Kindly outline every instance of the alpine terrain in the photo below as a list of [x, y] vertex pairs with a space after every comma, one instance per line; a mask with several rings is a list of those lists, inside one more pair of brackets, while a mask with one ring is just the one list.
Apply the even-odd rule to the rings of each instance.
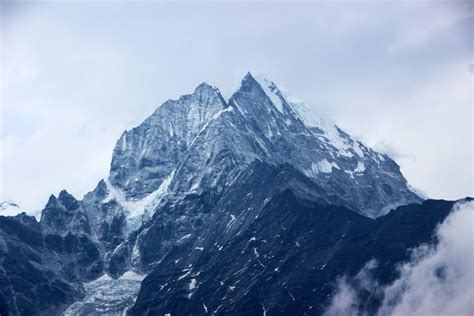
[[[100, 181], [94, 189], [79, 200], [64, 190], [48, 199], [39, 221], [23, 213], [18, 215], [0, 210], [0, 315], [321, 315], [335, 291], [335, 281], [338, 276], [355, 274], [369, 261], [375, 258], [381, 263], [374, 272], [381, 283], [390, 283], [397, 275], [396, 265], [409, 258], [409, 249], [424, 243], [437, 243], [433, 234], [437, 225], [449, 215], [455, 202], [426, 199], [411, 190], [397, 163], [385, 154], [377, 152], [354, 139], [334, 124], [313, 114], [306, 105], [268, 79], [248, 73], [235, 93], [227, 101], [216, 87], [203, 83], [191, 94], [164, 103], [138, 126], [123, 133], [115, 145], [108, 178]], [[380, 298], [367, 295], [367, 306], [376, 311]], [[10, 209], [17, 206], [3, 203], [1, 208]]]

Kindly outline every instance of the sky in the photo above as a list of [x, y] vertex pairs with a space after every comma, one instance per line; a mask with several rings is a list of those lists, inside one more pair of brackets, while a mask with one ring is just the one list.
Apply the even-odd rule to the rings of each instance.
[[436, 2], [432, 1], [400, 2], [349, 1], [292, 3], [280, 2], [247, 3], [241, 2], [193, 2], [180, 3], [162, 2], [76, 1], [72, 2], [2, 1], [0, 5], [0, 200], [14, 201], [27, 211], [42, 209], [50, 195], [65, 189], [80, 198], [94, 187], [101, 178], [107, 177], [113, 148], [122, 132], [137, 125], [166, 100], [191, 92], [202, 81], [217, 85], [227, 98], [238, 88], [240, 81], [247, 72], [265, 75], [307, 103], [316, 114], [332, 119], [343, 129], [367, 145], [388, 154], [397, 161], [408, 182], [434, 198], [457, 199], [473, 194], [473, 95], [474, 83], [473, 37], [474, 13], [473, 2]]

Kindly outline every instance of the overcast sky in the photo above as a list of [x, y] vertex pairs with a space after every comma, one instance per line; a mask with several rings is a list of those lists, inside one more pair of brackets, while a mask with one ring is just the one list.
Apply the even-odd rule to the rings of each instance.
[[191, 92], [202, 80], [215, 85], [229, 98], [247, 71], [264, 74], [310, 105], [317, 114], [333, 119], [339, 126], [370, 146], [389, 154], [398, 162], [409, 182], [435, 198], [456, 199], [473, 194], [473, 31], [474, 16], [472, 2], [376, 2], [259, 3], [183, 3], [179, 4], [140, 2], [2, 2], [0, 9], [1, 47], [1, 175], [0, 200], [13, 200], [27, 210], [42, 209], [49, 195], [65, 188], [79, 198], [107, 176], [113, 147], [123, 130], [136, 126], [164, 101]]

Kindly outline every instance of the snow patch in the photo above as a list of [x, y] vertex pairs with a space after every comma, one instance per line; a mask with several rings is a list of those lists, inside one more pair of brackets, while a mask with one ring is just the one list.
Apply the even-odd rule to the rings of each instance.
[[259, 259], [259, 254], [257, 250], [257, 248], [253, 248], [253, 251], [257, 259], [258, 257]]
[[104, 273], [103, 275], [96, 279], [96, 281], [109, 281], [113, 279], [108, 275], [109, 274]]
[[15, 216], [21, 213], [23, 213], [22, 212], [19, 206], [12, 202], [4, 201], [0, 203], [0, 215], [3, 216]]
[[[188, 269], [187, 272], [178, 278], [178, 281], [186, 277], [191, 273], [192, 269]], [[183, 272], [187, 270], [185, 269], [184, 271], [183, 269]]]
[[[175, 170], [174, 170], [165, 178], [164, 178], [158, 189], [152, 192], [143, 198], [138, 200], [127, 199], [124, 194], [120, 190], [116, 188], [107, 180], [106, 183], [109, 194], [102, 202], [106, 203], [114, 200], [128, 212], [127, 219], [132, 228], [136, 228], [135, 223], [147, 212], [152, 213], [161, 200], [168, 191], [168, 188], [175, 174]], [[138, 225], [141, 223], [136, 223]]]
[[193, 278], [188, 285], [189, 289], [192, 290], [196, 288], [196, 286], [197, 282], [195, 278]]
[[191, 234], [187, 234], [183, 236], [177, 240], [177, 243], [179, 243], [185, 240], [190, 238], [191, 236]]
[[360, 161], [358, 161], [356, 168], [355, 167], [354, 172], [358, 173], [362, 173], [366, 170], [365, 167], [364, 163]]
[[212, 122], [218, 118], [224, 113], [233, 111], [233, 107], [230, 107], [230, 106], [226, 108], [222, 110], [221, 110], [216, 113], [208, 120], [190, 143], [189, 147], [192, 147], [195, 142], [198, 138], [207, 128], [210, 124]]
[[287, 291], [290, 296], [291, 297], [293, 301], [297, 301], [296, 300], [292, 293], [288, 290], [289, 291]]
[[278, 111], [283, 114], [283, 103], [281, 97], [281, 93], [275, 84], [269, 79], [262, 75], [259, 75], [255, 77], [255, 78], [258, 83], [264, 91]]
[[140, 281], [144, 281], [142, 280], [146, 277], [144, 276], [139, 274], [131, 270], [127, 271], [118, 279], [121, 280], [125, 280]]
[[236, 218], [233, 214], [229, 214], [231, 218], [227, 225], [226, 224], [226, 228], [228, 228], [233, 225], [236, 220]]
[[361, 148], [361, 146], [360, 142], [356, 141], [355, 141], [352, 147], [352, 148], [356, 153], [358, 155], [361, 157], [364, 157], [364, 154]]
[[413, 193], [420, 197], [421, 198], [425, 200], [430, 198], [429, 197], [425, 192], [420, 189], [409, 184], [407, 184], [408, 189]]
[[289, 94], [287, 90], [280, 87], [279, 91], [284, 99], [296, 116], [298, 118], [303, 122], [306, 127], [311, 128], [316, 128], [321, 131], [324, 138], [322, 140], [334, 147], [338, 150], [337, 154], [342, 156], [351, 157], [354, 155], [348, 150], [351, 149], [360, 157], [364, 157], [363, 151], [360, 147], [360, 143], [351, 139], [343, 133], [341, 131], [334, 122], [326, 118], [322, 118], [314, 113], [305, 102]]
[[340, 170], [340, 168], [337, 164], [336, 162], [330, 162], [325, 158], [317, 162], [312, 162], [311, 167], [309, 170], [305, 170], [305, 174], [310, 177], [315, 177], [319, 173], [330, 173], [334, 170], [332, 169], [336, 169]]
[[88, 315], [93, 311], [101, 315], [125, 315], [130, 308], [134, 305], [141, 283], [143, 276], [137, 277], [139, 275], [134, 272], [126, 271], [130, 273], [125, 273], [125, 278], [113, 279], [106, 274], [93, 281], [84, 283], [84, 287], [85, 295], [83, 299], [75, 302], [67, 308], [63, 315], [67, 316], [80, 315]]
[[352, 171], [347, 170], [343, 171], [348, 174], [352, 179], [355, 179]]
[[206, 305], [202, 299], [202, 304], [206, 314], [207, 312], [208, 314], [208, 309]]

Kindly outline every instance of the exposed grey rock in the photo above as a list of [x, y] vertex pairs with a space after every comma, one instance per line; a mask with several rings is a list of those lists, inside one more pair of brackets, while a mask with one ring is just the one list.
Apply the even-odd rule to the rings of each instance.
[[58, 261], [61, 263], [65, 278], [72, 281], [85, 281], [94, 279], [101, 275], [104, 268], [103, 257], [101, 254], [101, 246], [94, 233], [90, 224], [89, 217], [82, 205], [82, 202], [78, 201], [70, 194], [63, 190], [59, 195], [57, 199], [53, 194], [42, 212], [40, 225], [45, 244], [55, 255]]
[[205, 84], [200, 85], [192, 95], [185, 96], [176, 101], [167, 101], [139, 126], [123, 134], [115, 148], [111, 166], [110, 183], [128, 199], [139, 200], [157, 190], [167, 177], [171, 177], [171, 182], [167, 188], [171, 194], [180, 195], [211, 188], [219, 192], [253, 161], [258, 160], [273, 164], [289, 163], [323, 187], [327, 192], [339, 196], [341, 204], [366, 216], [375, 217], [382, 215], [397, 205], [421, 201], [420, 197], [410, 191], [398, 165], [386, 155], [375, 152], [352, 138], [336, 126], [312, 114], [303, 103], [283, 92], [269, 79], [256, 79], [248, 73], [239, 88], [226, 103], [217, 89]]
[[178, 162], [184, 158], [188, 149], [204, 127], [221, 111], [227, 106], [219, 91], [213, 87], [204, 83], [197, 87], [193, 94], [183, 96], [178, 100], [169, 100], [162, 105], [140, 125], [130, 131], [125, 131], [118, 141], [113, 154], [109, 179], [111, 184], [122, 190], [126, 197], [141, 198], [157, 189], [163, 180], [167, 176], [175, 169]]
[[42, 235], [40, 226], [34, 217], [29, 217], [25, 213], [12, 217], [0, 216], [0, 315], [58, 315], [63, 311], [73, 302], [81, 297], [80, 284], [69, 281], [64, 272], [63, 265], [58, 259], [56, 253], [49, 248]]
[[[383, 216], [398, 205], [421, 202], [422, 198], [410, 191], [398, 165], [389, 157], [365, 146], [331, 123], [311, 113], [303, 102], [296, 99], [268, 79], [247, 74], [236, 92], [226, 102], [217, 88], [203, 83], [191, 94], [167, 101], [140, 125], [122, 134], [114, 149], [109, 177], [102, 181], [80, 201], [65, 191], [50, 198], [42, 213], [40, 224], [27, 218], [16, 217], [14, 227], [19, 231], [29, 231], [27, 235], [12, 234], [4, 224], [5, 237], [0, 240], [0, 253], [9, 260], [24, 263], [26, 268], [18, 272], [20, 280], [0, 289], [0, 307], [14, 314], [20, 314], [23, 307], [35, 314], [56, 313], [85, 293], [84, 299], [70, 307], [67, 313], [87, 314], [93, 310], [120, 313], [133, 304], [140, 281], [119, 279], [130, 273], [152, 273], [145, 283], [133, 314], [173, 311], [186, 314], [201, 314], [207, 310], [204, 299], [219, 312], [240, 313], [261, 311], [261, 303], [276, 312], [300, 313], [307, 305], [287, 305], [288, 293], [278, 293], [276, 301], [248, 300], [247, 294], [262, 295], [257, 288], [273, 275], [267, 271], [259, 277], [259, 267], [274, 265], [288, 259], [284, 252], [290, 243], [299, 243], [302, 235], [309, 246], [322, 247], [327, 252], [308, 257], [294, 249], [291, 254], [315, 264], [334, 250], [324, 244], [335, 240], [335, 234], [348, 229], [347, 220], [357, 221], [363, 226], [374, 218]], [[280, 228], [286, 231], [284, 243], [269, 242], [279, 255], [276, 262], [253, 260], [256, 255], [243, 238], [251, 239], [254, 235], [259, 246]], [[26, 284], [30, 284], [35, 272], [48, 276], [38, 281], [59, 296], [36, 308], [31, 307], [42, 297], [34, 291], [23, 295], [21, 273], [26, 275]], [[248, 285], [243, 292], [222, 296], [217, 284], [209, 278], [215, 272], [220, 274], [226, 287], [232, 287], [230, 276], [240, 272]], [[309, 271], [288, 269], [284, 277], [287, 283], [292, 277], [301, 280], [308, 277]], [[101, 296], [111, 285], [118, 298], [113, 302]], [[194, 284], [196, 266], [201, 268], [203, 286]], [[299, 222], [290, 233], [278, 226]], [[312, 224], [327, 232], [324, 236], [311, 231]], [[317, 209], [319, 216], [309, 216], [311, 209]], [[12, 255], [8, 248], [20, 249], [18, 254]], [[199, 287], [200, 296], [193, 294], [194, 287]], [[264, 289], [273, 291], [276, 283]], [[226, 306], [217, 306], [220, 300], [225, 301]], [[244, 261], [238, 261], [240, 251]], [[219, 259], [222, 250], [226, 255]]]

